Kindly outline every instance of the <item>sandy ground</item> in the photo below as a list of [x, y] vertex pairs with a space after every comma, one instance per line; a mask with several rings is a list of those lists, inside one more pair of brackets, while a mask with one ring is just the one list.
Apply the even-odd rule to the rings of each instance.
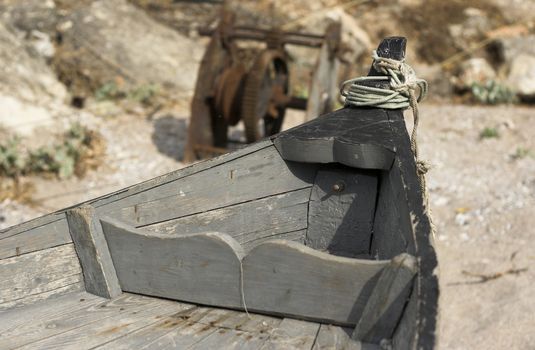
[[[434, 220], [437, 228], [436, 243], [440, 267], [440, 349], [535, 349], [535, 270], [532, 265], [535, 261], [535, 139], [535, 129], [532, 116], [535, 110], [521, 107], [478, 107], [423, 104], [422, 109], [422, 120], [419, 132], [422, 157], [430, 162], [434, 168], [427, 175]], [[108, 143], [107, 165], [81, 179], [65, 181], [36, 180], [35, 208], [9, 202], [0, 203], [0, 229], [31, 218], [168, 172], [184, 166], [180, 161], [187, 129], [187, 110], [162, 113], [150, 120], [140, 117], [120, 116], [104, 121], [96, 121]], [[500, 137], [480, 140], [479, 134], [485, 127], [496, 128]], [[290, 127], [303, 121], [303, 114], [292, 111], [284, 127]]]

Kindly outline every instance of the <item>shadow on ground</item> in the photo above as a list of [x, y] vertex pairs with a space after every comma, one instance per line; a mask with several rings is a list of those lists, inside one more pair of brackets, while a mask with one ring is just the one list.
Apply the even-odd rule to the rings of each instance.
[[186, 121], [182, 119], [178, 119], [170, 115], [169, 115], [153, 120], [153, 128], [152, 140], [156, 146], [159, 152], [178, 161], [182, 161], [187, 134], [187, 128]]

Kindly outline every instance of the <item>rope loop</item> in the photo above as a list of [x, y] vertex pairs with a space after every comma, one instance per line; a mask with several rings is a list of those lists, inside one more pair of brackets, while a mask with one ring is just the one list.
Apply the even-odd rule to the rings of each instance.
[[[373, 51], [372, 57], [375, 70], [385, 75], [382, 76], [369, 76], [356, 78], [348, 80], [342, 83], [340, 89], [340, 94], [345, 97], [345, 107], [374, 107], [386, 109], [406, 109], [410, 107], [413, 115], [414, 125], [411, 137], [411, 148], [416, 164], [416, 171], [420, 181], [420, 189], [424, 198], [425, 210], [428, 212], [433, 236], [435, 231], [429, 207], [425, 175], [430, 168], [427, 162], [420, 160], [419, 155], [417, 139], [417, 133], [419, 121], [419, 116], [418, 103], [424, 99], [428, 92], [428, 85], [426, 81], [417, 77], [415, 72], [412, 67], [405, 63], [405, 60], [398, 60], [387, 58], [379, 57], [377, 51]], [[375, 81], [388, 80], [389, 88], [387, 89], [368, 86], [362, 84], [364, 81]]]
[[[411, 92], [418, 93], [417, 102], [423, 100], [427, 94], [428, 88], [426, 80], [417, 78], [413, 69], [403, 60], [399, 61], [394, 59], [379, 57], [375, 50], [372, 55], [373, 61], [373, 67], [385, 76], [373, 76], [361, 77], [348, 80], [341, 84], [340, 94], [345, 97], [345, 105], [357, 107], [371, 106], [388, 109], [405, 109], [412, 107], [410, 103], [410, 98]], [[390, 88], [385, 89], [367, 86], [360, 84], [365, 81], [371, 81], [388, 80]]]

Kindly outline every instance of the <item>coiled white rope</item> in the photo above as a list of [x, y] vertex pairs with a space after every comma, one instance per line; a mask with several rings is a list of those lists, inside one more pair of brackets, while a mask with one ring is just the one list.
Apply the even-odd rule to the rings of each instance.
[[[411, 148], [415, 158], [418, 172], [421, 177], [423, 190], [425, 187], [425, 178], [422, 177], [428, 170], [428, 165], [419, 159], [417, 139], [417, 132], [419, 120], [418, 103], [426, 97], [428, 90], [428, 85], [425, 80], [417, 78], [413, 68], [408, 65], [404, 60], [397, 60], [378, 56], [377, 51], [374, 51], [372, 56], [373, 60], [373, 67], [379, 72], [384, 73], [384, 76], [369, 76], [356, 78], [348, 80], [342, 83], [340, 91], [341, 95], [345, 97], [345, 106], [364, 107], [374, 107], [386, 109], [404, 109], [411, 108], [414, 120], [414, 125], [411, 137]], [[386, 89], [367, 86], [360, 84], [365, 81], [371, 81], [388, 80], [390, 89]]]

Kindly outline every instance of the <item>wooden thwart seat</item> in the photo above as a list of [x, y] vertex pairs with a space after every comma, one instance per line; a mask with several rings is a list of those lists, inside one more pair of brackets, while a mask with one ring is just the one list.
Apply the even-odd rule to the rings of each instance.
[[293, 241], [273, 240], [258, 245], [246, 255], [240, 245], [228, 235], [214, 232], [183, 235], [168, 235], [149, 233], [110, 219], [101, 219], [102, 227], [120, 286], [123, 291], [206, 305], [231, 308], [347, 326], [358, 327], [353, 335], [356, 339], [389, 337], [399, 319], [404, 304], [410, 292], [411, 281], [416, 271], [414, 258], [407, 254], [402, 254], [394, 259], [381, 261], [357, 259], [335, 256], [315, 250]]

